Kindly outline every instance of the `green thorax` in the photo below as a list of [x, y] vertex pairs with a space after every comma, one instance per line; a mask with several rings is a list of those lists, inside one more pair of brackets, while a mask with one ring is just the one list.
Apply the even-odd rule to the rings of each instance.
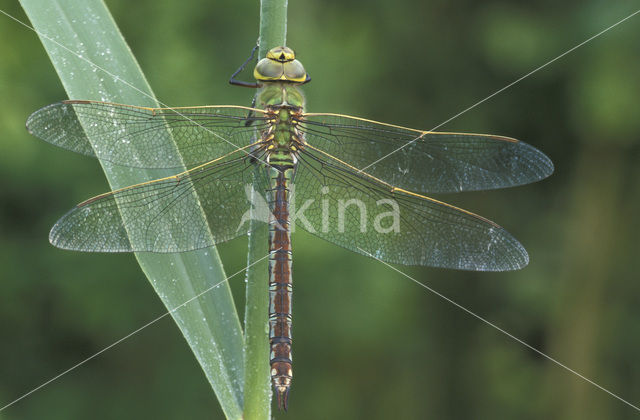
[[294, 166], [296, 161], [295, 152], [302, 146], [302, 138], [297, 128], [296, 115], [300, 115], [304, 112], [305, 98], [299, 87], [303, 84], [308, 83], [310, 79], [303, 66], [295, 57], [295, 53], [289, 47], [277, 47], [268, 51], [266, 57], [259, 61], [254, 70], [254, 74], [259, 90], [256, 96], [256, 106], [266, 111], [271, 121], [269, 128], [263, 135], [268, 144], [268, 160], [271, 165], [282, 166]]
[[256, 106], [262, 109], [265, 109], [269, 106], [285, 106], [304, 109], [305, 105], [305, 99], [297, 84], [277, 81], [278, 82], [263, 82], [261, 87], [257, 94]]
[[[269, 152], [268, 162], [272, 165], [292, 166], [296, 163], [295, 153], [301, 145], [301, 137], [299, 133], [295, 119], [296, 114], [300, 114], [303, 110], [304, 100], [294, 105], [284, 100], [277, 103], [273, 103], [265, 105], [264, 109], [267, 110], [272, 122], [266, 134], [269, 144], [267, 148]], [[291, 86], [286, 86], [284, 89], [288, 90]], [[299, 91], [296, 92], [301, 95]]]

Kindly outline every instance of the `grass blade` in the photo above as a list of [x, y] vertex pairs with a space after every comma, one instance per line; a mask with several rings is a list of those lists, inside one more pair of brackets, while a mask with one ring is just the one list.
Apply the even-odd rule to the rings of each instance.
[[[103, 2], [98, 0], [21, 0], [22, 5], [37, 32], [70, 98], [98, 100], [154, 107], [158, 105], [141, 70]], [[225, 283], [172, 314], [210, 382], [228, 418], [242, 418], [244, 374], [243, 357], [243, 339], [241, 327], [228, 285]], [[186, 253], [161, 255], [146, 253], [135, 254], [140, 266], [167, 308], [172, 309], [213, 285], [224, 281], [226, 276], [215, 248]], [[116, 188], [171, 174], [165, 171], [124, 168], [101, 163], [111, 187]], [[172, 141], [168, 132], [166, 141]]]
[[[268, 253], [268, 226], [252, 217], [251, 233], [249, 243], [248, 263], [250, 267], [247, 271], [246, 306], [245, 313], [245, 332], [246, 336], [245, 353], [245, 415], [247, 419], [269, 419], [271, 415], [271, 390], [269, 360], [270, 356], [268, 329], [268, 261], [264, 260], [257, 263], [255, 262]], [[277, 46], [286, 45], [287, 11], [287, 0], [261, 0], [261, 6], [259, 58], [263, 58], [269, 49]]]

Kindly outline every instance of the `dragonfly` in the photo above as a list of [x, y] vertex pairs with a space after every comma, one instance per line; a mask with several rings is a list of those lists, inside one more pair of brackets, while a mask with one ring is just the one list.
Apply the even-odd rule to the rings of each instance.
[[169, 108], [152, 108], [84, 100], [67, 100], [41, 108], [26, 120], [30, 133], [52, 144], [117, 165], [151, 169], [175, 169], [175, 175], [134, 185], [95, 196], [75, 206], [52, 227], [49, 238], [54, 247], [89, 252], [137, 252], [176, 253], [211, 247], [248, 233], [247, 214], [269, 225], [269, 329], [271, 380], [280, 409], [287, 410], [292, 379], [292, 257], [291, 234], [296, 226], [339, 246], [389, 263], [481, 271], [517, 270], [527, 265], [530, 258], [522, 245], [502, 227], [483, 217], [425, 195], [504, 188], [539, 181], [554, 172], [550, 158], [532, 146], [507, 136], [417, 130], [346, 115], [308, 112], [301, 88], [311, 78], [290, 47], [272, 48], [254, 67], [255, 83], [234, 79], [248, 61], [230, 79], [231, 84], [258, 89], [251, 107], [228, 105]]

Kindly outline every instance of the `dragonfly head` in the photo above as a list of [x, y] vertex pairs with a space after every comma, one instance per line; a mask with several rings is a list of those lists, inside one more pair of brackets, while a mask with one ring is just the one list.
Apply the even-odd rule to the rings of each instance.
[[287, 47], [282, 46], [273, 48], [269, 50], [265, 57], [258, 62], [254, 70], [254, 76], [257, 81], [262, 82], [288, 82], [302, 84], [309, 82], [311, 80], [304, 68], [301, 62], [295, 59], [295, 54], [293, 50]]
[[295, 52], [291, 49], [287, 47], [282, 46], [273, 48], [267, 52], [266, 57], [271, 60], [283, 63], [290, 62], [295, 60]]

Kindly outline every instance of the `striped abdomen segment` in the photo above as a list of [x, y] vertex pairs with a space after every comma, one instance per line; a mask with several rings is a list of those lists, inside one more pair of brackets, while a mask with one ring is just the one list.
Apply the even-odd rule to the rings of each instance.
[[269, 228], [269, 296], [270, 300], [269, 311], [270, 360], [272, 381], [280, 409], [287, 409], [288, 396], [292, 378], [291, 333], [291, 314], [292, 282], [291, 269], [292, 261], [289, 222], [289, 189], [293, 166], [275, 166], [269, 169], [270, 175], [269, 205], [273, 216]]

